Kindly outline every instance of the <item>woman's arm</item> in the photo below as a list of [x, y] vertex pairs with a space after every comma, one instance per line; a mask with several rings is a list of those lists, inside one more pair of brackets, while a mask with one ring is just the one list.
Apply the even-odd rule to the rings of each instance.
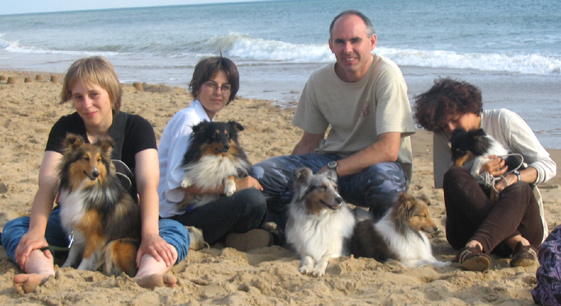
[[156, 149], [147, 149], [139, 152], [135, 155], [136, 169], [135, 173], [137, 188], [139, 194], [142, 226], [141, 234], [142, 240], [137, 256], [137, 265], [139, 265], [141, 257], [146, 253], [150, 253], [155, 259], [159, 261], [163, 259], [168, 267], [173, 265], [177, 259], [177, 253], [172, 251], [172, 246], [160, 237], [159, 232], [159, 199], [157, 190], [159, 179], [159, 171], [158, 154]]
[[551, 158], [549, 154], [541, 144], [528, 124], [517, 114], [504, 109], [501, 113], [505, 119], [506, 123], [504, 124], [505, 130], [505, 137], [512, 152], [520, 153], [524, 156], [525, 162], [530, 166], [526, 169], [520, 171], [521, 175], [521, 179], [529, 183], [541, 184], [547, 181], [556, 175], [556, 164]]
[[[49, 217], [52, 210], [57, 191], [58, 180], [57, 177], [57, 168], [62, 156], [60, 153], [53, 151], [46, 151], [44, 155], [39, 174], [39, 187], [33, 200], [30, 218], [30, 225], [27, 233], [22, 238], [15, 252], [16, 261], [23, 270], [28, 256], [32, 250], [49, 246], [45, 238], [45, 233]], [[45, 251], [45, 255], [50, 258], [51, 254], [50, 251]]]

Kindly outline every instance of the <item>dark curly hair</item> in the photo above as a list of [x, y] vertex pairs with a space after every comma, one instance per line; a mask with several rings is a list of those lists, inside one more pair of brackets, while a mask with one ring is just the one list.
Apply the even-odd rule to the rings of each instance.
[[478, 115], [482, 114], [482, 97], [480, 89], [473, 85], [464, 81], [458, 81], [448, 78], [441, 78], [436, 80], [431, 89], [424, 93], [415, 96], [414, 117], [417, 123], [426, 130], [436, 132], [440, 131], [450, 118], [455, 115], [462, 115], [468, 113], [472, 113]]
[[197, 97], [203, 84], [215, 76], [219, 71], [223, 71], [226, 75], [228, 79], [228, 82], [231, 86], [230, 96], [227, 103], [229, 104], [235, 97], [239, 89], [239, 73], [236, 66], [233, 61], [225, 57], [219, 56], [202, 59], [199, 61], [195, 67], [192, 78], [189, 85], [189, 89], [194, 99], [197, 99]]

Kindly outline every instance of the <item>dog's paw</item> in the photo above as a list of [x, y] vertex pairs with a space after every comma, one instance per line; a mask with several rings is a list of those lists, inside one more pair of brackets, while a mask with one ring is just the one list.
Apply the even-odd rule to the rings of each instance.
[[190, 178], [184, 177], [182, 181], [181, 182], [181, 187], [186, 188], [190, 187], [192, 184], [192, 182], [188, 179]]
[[312, 275], [316, 277], [320, 277], [324, 275], [328, 265], [329, 261], [329, 257], [322, 259], [319, 261], [318, 262], [314, 268], [313, 271]]
[[451, 265], [452, 263], [448, 261], [440, 261], [436, 260], [431, 263], [434, 267], [447, 267]]
[[314, 271], [312, 273], [313, 276], [316, 277], [320, 277], [324, 275], [325, 275], [325, 269], [314, 269]]
[[224, 194], [229, 197], [229, 196], [233, 195], [236, 190], [236, 184], [234, 180], [226, 180], [224, 188]]
[[312, 267], [306, 266], [301, 266], [299, 269], [299, 270], [302, 274], [306, 274], [307, 275], [312, 273]]

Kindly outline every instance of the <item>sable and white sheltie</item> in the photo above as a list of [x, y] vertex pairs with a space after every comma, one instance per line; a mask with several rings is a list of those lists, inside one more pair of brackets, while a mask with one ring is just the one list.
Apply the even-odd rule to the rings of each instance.
[[[242, 148], [240, 146], [238, 140], [238, 132], [244, 130], [244, 127], [239, 123], [235, 121], [223, 122], [213, 122], [203, 121], [193, 127], [193, 132], [188, 149], [184, 155], [183, 164], [185, 171], [181, 186], [185, 188], [195, 185], [202, 189], [214, 189], [224, 185], [224, 194], [230, 197], [236, 190], [236, 179], [245, 177], [250, 173], [251, 164]], [[201, 206], [217, 199], [220, 195], [210, 194], [197, 195], [186, 193], [184, 200], [177, 206], [181, 210], [187, 210], [191, 205]]]
[[523, 162], [521, 165], [521, 160], [514, 155], [510, 155], [508, 150], [491, 136], [486, 134], [483, 129], [474, 129], [467, 131], [462, 128], [458, 128], [453, 131], [451, 139], [452, 163], [457, 166], [461, 166], [466, 162], [473, 159], [473, 164], [470, 171], [471, 175], [479, 175], [482, 166], [490, 160], [489, 155], [495, 155], [504, 159], [509, 170], [519, 169], [523, 169], [527, 167]]
[[100, 270], [109, 275], [116, 275], [123, 271], [130, 276], [134, 276], [137, 270], [135, 260], [140, 239], [141, 223], [139, 206], [133, 200], [131, 196], [122, 186], [116, 175], [111, 159], [113, 142], [110, 138], [98, 140], [95, 144], [85, 143], [81, 136], [68, 134], [64, 142], [66, 149], [59, 167], [59, 174], [60, 186], [59, 197], [61, 222], [65, 230], [74, 235], [74, 241], [70, 248], [68, 257], [63, 267], [72, 266], [82, 270]]
[[385, 262], [390, 259], [399, 261], [408, 267], [419, 267], [425, 265], [431, 265], [439, 267], [448, 266], [451, 262], [440, 262], [432, 254], [432, 248], [429, 240], [424, 232], [431, 233], [439, 230], [430, 217], [426, 200], [415, 198], [402, 192], [393, 207], [378, 222], [368, 219], [357, 223], [351, 241], [351, 253], [358, 257], [369, 257], [381, 262]]
[[338, 192], [337, 187], [337, 175], [335, 171], [329, 170], [314, 175], [310, 168], [301, 168], [294, 171], [293, 199], [289, 206], [286, 233], [287, 242], [293, 246], [301, 259], [299, 271], [305, 274], [311, 274], [318, 277], [323, 275], [331, 259], [336, 258], [346, 253], [345, 247], [352, 234], [355, 223], [354, 216]]

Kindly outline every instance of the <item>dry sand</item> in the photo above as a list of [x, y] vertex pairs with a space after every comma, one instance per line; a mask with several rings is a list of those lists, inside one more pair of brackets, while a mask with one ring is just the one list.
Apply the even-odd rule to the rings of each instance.
[[[492, 268], [485, 272], [467, 272], [457, 267], [408, 269], [397, 263], [381, 264], [371, 259], [343, 257], [331, 263], [324, 277], [318, 279], [298, 273], [298, 258], [290, 250], [275, 246], [243, 253], [233, 249], [215, 246], [211, 249], [190, 252], [187, 258], [173, 268], [172, 272], [181, 281], [177, 288], [143, 289], [126, 276], [108, 277], [99, 272], [79, 271], [69, 268], [57, 268], [56, 277], [49, 280], [34, 293], [20, 296], [12, 286], [12, 279], [20, 270], [8, 260], [4, 249], [0, 247], [0, 305], [7, 305], [158, 305], [358, 305], [533, 305], [530, 291], [535, 285], [536, 266], [524, 268], [510, 268], [508, 259], [494, 258]], [[43, 81], [36, 81], [35, 74], [3, 71], [0, 75], [17, 77], [17, 84], [9, 84], [0, 78], [0, 101], [2, 108], [0, 115], [0, 150], [2, 161], [0, 175], [0, 228], [10, 219], [29, 214], [31, 201], [37, 188], [37, 176], [49, 130], [54, 122], [62, 115], [73, 112], [70, 104], [59, 105], [57, 100], [62, 84], [50, 82], [50, 75], [44, 75]], [[263, 100], [237, 99], [217, 116], [217, 120], [237, 120], [247, 128], [239, 137], [252, 162], [290, 153], [301, 132], [290, 125], [293, 110], [283, 110]], [[140, 114], [150, 121], [154, 127], [158, 139], [171, 116], [191, 101], [190, 95], [182, 88], [145, 84], [142, 92], [126, 84], [122, 110]], [[442, 191], [433, 188], [431, 134], [419, 130], [413, 138], [415, 161], [415, 169], [410, 191], [414, 194], [424, 193], [432, 200], [431, 215], [443, 229], [445, 214]], [[561, 221], [559, 177], [542, 186], [545, 201], [546, 217], [551, 230]], [[436, 256], [442, 260], [451, 260], [456, 252], [446, 242], [443, 232], [431, 238]], [[550, 150], [559, 166], [561, 162], [559, 151]], [[23, 82], [26, 75], [31, 82]]]

